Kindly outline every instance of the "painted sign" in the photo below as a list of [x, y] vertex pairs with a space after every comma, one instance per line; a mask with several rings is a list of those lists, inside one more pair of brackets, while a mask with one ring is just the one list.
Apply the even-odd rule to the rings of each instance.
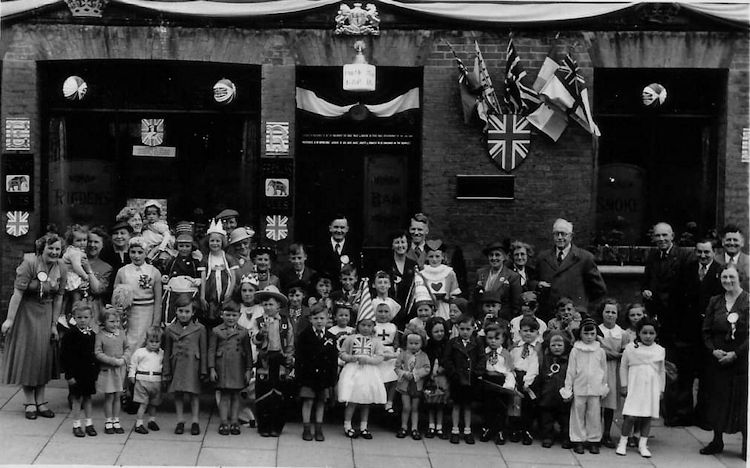
[[289, 154], [289, 122], [266, 122], [265, 147], [265, 151], [266, 155], [272, 155], [276, 156]]
[[30, 151], [31, 136], [30, 131], [30, 119], [21, 117], [22, 118], [6, 118], [5, 123], [5, 149], [8, 151]]

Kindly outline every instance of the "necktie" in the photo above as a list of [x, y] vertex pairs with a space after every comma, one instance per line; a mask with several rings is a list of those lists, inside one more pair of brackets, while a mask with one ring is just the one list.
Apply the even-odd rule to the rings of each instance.
[[414, 251], [416, 256], [419, 257], [421, 256], [422, 252], [421, 248], [419, 246], [415, 246]]
[[529, 343], [524, 343], [524, 345], [523, 350], [521, 355], [522, 359], [524, 359], [528, 357], [530, 352], [530, 350], [529, 352], [530, 347]]
[[562, 264], [564, 258], [563, 255], [563, 250], [558, 250], [558, 253], [557, 258], [558, 264]]
[[322, 330], [319, 330], [315, 333], [317, 333], [318, 338], [322, 340], [324, 335]]
[[701, 265], [699, 272], [699, 277], [700, 281], [703, 281], [707, 272], [707, 268], [705, 265]]
[[303, 273], [303, 271], [298, 271], [300, 272], [297, 272], [298, 279], [302, 279]]
[[335, 248], [337, 255], [340, 255], [341, 253], [341, 245], [340, 243], [336, 243]]
[[734, 265], [736, 264], [734, 256], [730, 256], [728, 261], [728, 265]]
[[667, 255], [667, 251], [663, 250], [661, 250], [660, 253], [660, 257], [661, 259], [665, 259]]

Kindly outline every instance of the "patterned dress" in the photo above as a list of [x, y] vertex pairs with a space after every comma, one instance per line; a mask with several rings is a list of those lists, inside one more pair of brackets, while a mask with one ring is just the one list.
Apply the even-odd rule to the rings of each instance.
[[361, 404], [385, 404], [387, 395], [384, 384], [377, 366], [382, 360], [382, 345], [379, 340], [371, 337], [357, 334], [347, 337], [343, 344], [342, 355], [349, 357], [365, 356], [364, 362], [347, 362], [340, 374], [337, 389], [338, 399], [342, 402]]
[[139, 266], [130, 263], [119, 270], [115, 281], [115, 285], [122, 284], [127, 285], [132, 291], [132, 305], [128, 314], [127, 331], [126, 330], [128, 348], [134, 350], [144, 346], [147, 329], [152, 326], [154, 316], [155, 298], [154, 287], [157, 282], [161, 282], [161, 273], [154, 267], [145, 263]]

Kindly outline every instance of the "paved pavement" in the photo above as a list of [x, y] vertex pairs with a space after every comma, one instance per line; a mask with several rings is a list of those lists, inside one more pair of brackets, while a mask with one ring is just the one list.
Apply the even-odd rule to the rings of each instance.
[[218, 421], [215, 412], [209, 412], [207, 403], [200, 419], [203, 432], [200, 436], [176, 435], [172, 433], [175, 421], [170, 402], [166, 402], [157, 418], [163, 430], [144, 435], [132, 432], [134, 416], [123, 415], [124, 435], [103, 435], [102, 396], [94, 399], [95, 425], [101, 434], [95, 438], [76, 439], [72, 434], [66, 399], [67, 390], [63, 381], [53, 381], [48, 389], [49, 406], [59, 414], [53, 419], [25, 420], [23, 413], [23, 396], [18, 388], [0, 385], [0, 464], [135, 465], [302, 466], [376, 468], [506, 467], [517, 468], [590, 467], [623, 468], [627, 467], [702, 468], [745, 467], [745, 463], [739, 458], [740, 434], [725, 437], [726, 451], [718, 456], [700, 456], [697, 450], [710, 439], [710, 433], [696, 428], [667, 428], [657, 424], [650, 444], [652, 459], [641, 458], [636, 451], [629, 451], [626, 457], [616, 456], [613, 450], [603, 449], [600, 455], [577, 455], [558, 446], [544, 450], [536, 440], [532, 446], [509, 443], [502, 447], [480, 442], [473, 446], [451, 444], [442, 440], [426, 440], [396, 439], [393, 432], [376, 425], [371, 426], [374, 440], [350, 440], [343, 435], [340, 424], [326, 424], [326, 442], [306, 442], [301, 439], [301, 423], [289, 423], [280, 438], [261, 438], [254, 429], [243, 428], [241, 436], [221, 436], [217, 434]]

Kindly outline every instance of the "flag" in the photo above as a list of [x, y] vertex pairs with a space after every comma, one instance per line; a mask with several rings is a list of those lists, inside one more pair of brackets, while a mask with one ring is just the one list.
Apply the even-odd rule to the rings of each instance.
[[555, 106], [551, 106], [546, 103], [542, 103], [537, 109], [526, 117], [531, 124], [542, 132], [549, 136], [555, 143], [568, 125], [568, 120], [567, 115]]
[[527, 74], [523, 67], [521, 66], [520, 59], [516, 51], [511, 37], [508, 42], [506, 63], [505, 82], [505, 93], [503, 97], [504, 104], [512, 114], [527, 114], [540, 103], [539, 96], [535, 90], [525, 85], [523, 81]]
[[481, 101], [478, 104], [478, 111], [480, 118], [486, 122], [488, 114], [500, 114], [500, 104], [497, 97], [487, 68], [477, 42], [475, 40], [476, 55], [475, 59], [474, 72], [477, 76], [482, 89]]
[[494, 115], [488, 115], [488, 128], [487, 137], [488, 153], [491, 160], [505, 171], [510, 172], [523, 162], [528, 154], [530, 143], [531, 134], [528, 120], [522, 116], [514, 114], [503, 114], [498, 116]]
[[266, 216], [266, 225], [265, 232], [267, 238], [273, 241], [279, 241], [285, 239], [288, 234], [288, 216], [272, 215], [274, 216]]
[[19, 237], [29, 233], [29, 213], [20, 211], [11, 211], [6, 213], [7, 218], [6, 231], [10, 236]]
[[545, 59], [540, 69], [536, 79], [533, 85], [533, 89], [538, 92], [540, 92], [552, 77], [559, 66], [555, 60], [549, 55], [553, 53], [554, 47], [550, 51], [548, 55]]
[[373, 306], [368, 284], [368, 278], [363, 278], [360, 282], [359, 290], [357, 299], [354, 303], [358, 303], [358, 307], [357, 322], [366, 319], [375, 320], [375, 311]]
[[450, 44], [446, 42], [456, 61], [459, 71], [459, 79], [458, 77], [459, 88], [462, 104], [462, 108], [464, 119], [464, 123], [468, 124], [471, 120], [473, 114], [477, 107], [478, 101], [478, 95], [481, 89], [478, 81], [472, 73], [467, 69]]
[[540, 93], [552, 104], [567, 112], [571, 118], [588, 131], [596, 136], [600, 136], [600, 132], [592, 117], [588, 100], [588, 93], [584, 86], [585, 82], [577, 63], [568, 53], [546, 84]]

